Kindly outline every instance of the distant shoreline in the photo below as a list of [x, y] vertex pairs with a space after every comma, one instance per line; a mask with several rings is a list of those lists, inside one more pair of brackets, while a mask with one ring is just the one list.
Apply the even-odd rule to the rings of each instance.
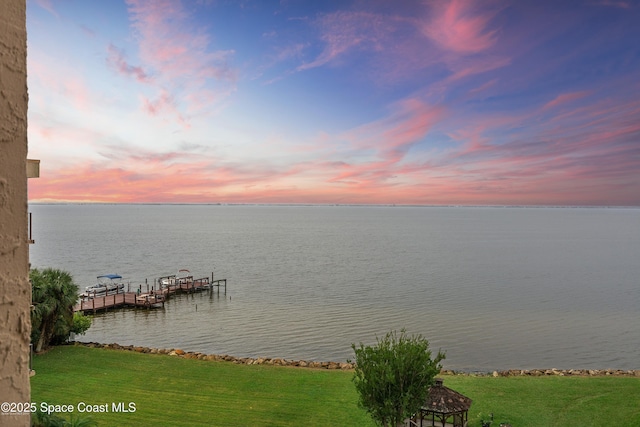
[[[264, 358], [238, 357], [227, 355], [206, 354], [199, 352], [190, 352], [179, 349], [162, 349], [131, 345], [123, 346], [116, 343], [105, 344], [93, 342], [86, 342], [74, 341], [68, 345], [79, 345], [92, 348], [127, 351], [149, 354], [158, 354], [191, 359], [213, 361], [225, 361], [238, 364], [253, 365], [264, 365], [349, 371], [354, 369], [354, 363], [348, 362], [324, 362], [286, 359], [282, 358]], [[471, 372], [443, 369], [439, 374], [448, 375], [483, 376], [503, 377], [526, 376], [532, 377], [547, 376], [588, 377], [635, 377], [640, 378], [640, 369], [634, 370], [608, 369], [552, 369], [520, 369], [498, 370], [487, 372]]]
[[48, 201], [30, 201], [28, 205], [47, 205], [51, 206], [78, 205], [90, 205], [103, 206], [107, 205], [120, 206], [134, 206], [138, 205], [143, 206], [250, 206], [279, 207], [396, 207], [401, 208], [405, 207], [418, 208], [508, 208], [557, 209], [640, 209], [640, 206], [594, 205], [481, 205], [448, 204], [438, 205], [404, 204], [360, 204], [338, 203], [239, 203], [210, 202], [200, 203], [177, 203], [155, 202], [131, 202], [127, 203], [107, 202], [80, 202]]

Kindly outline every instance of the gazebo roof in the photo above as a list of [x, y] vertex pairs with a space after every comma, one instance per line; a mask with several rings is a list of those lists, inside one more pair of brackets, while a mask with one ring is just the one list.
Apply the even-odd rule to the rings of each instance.
[[429, 393], [423, 409], [433, 412], [445, 414], [453, 414], [468, 411], [473, 400], [443, 385], [443, 380], [437, 377], [433, 386], [429, 387]]

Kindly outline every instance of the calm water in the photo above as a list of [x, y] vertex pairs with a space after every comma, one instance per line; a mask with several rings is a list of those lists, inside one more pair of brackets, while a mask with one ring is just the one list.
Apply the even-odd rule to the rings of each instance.
[[640, 209], [550, 208], [453, 208], [387, 207], [140, 205], [32, 205], [34, 243], [31, 247], [32, 267], [58, 267], [71, 272], [80, 288], [93, 283], [98, 274], [119, 273], [134, 285], [187, 268], [197, 277], [228, 278], [228, 294], [183, 296], [171, 299], [162, 310], [123, 310], [97, 315], [91, 329], [81, 340], [138, 345], [241, 356], [342, 361], [353, 357], [351, 343], [374, 343], [377, 336], [403, 328], [428, 338], [433, 348], [446, 350], [445, 368], [477, 371], [513, 368], [605, 368], [640, 369]]

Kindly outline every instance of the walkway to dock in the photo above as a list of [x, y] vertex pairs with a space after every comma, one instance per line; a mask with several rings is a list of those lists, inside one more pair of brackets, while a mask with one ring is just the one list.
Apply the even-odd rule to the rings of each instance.
[[193, 276], [177, 277], [174, 275], [159, 278], [151, 287], [146, 283], [137, 287], [134, 286], [132, 291], [130, 283], [126, 292], [117, 290], [114, 294], [103, 296], [83, 297], [74, 308], [74, 312], [96, 312], [102, 310], [107, 310], [113, 308], [136, 307], [153, 308], [164, 307], [164, 303], [172, 295], [179, 293], [187, 293], [200, 292], [204, 290], [209, 290], [213, 295], [213, 288], [217, 286], [217, 292], [220, 293], [220, 287], [224, 285], [224, 291], [226, 295], [226, 279], [211, 280], [207, 277], [194, 280]]

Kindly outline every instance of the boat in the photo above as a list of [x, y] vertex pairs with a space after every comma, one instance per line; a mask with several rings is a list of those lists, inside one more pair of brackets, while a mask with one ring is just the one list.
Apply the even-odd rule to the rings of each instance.
[[176, 275], [169, 276], [163, 277], [159, 279], [159, 284], [163, 287], [171, 286], [172, 285], [189, 283], [194, 280], [192, 275], [188, 269], [179, 269]]
[[184, 284], [188, 283], [193, 282], [193, 277], [191, 273], [188, 269], [180, 269], [177, 274], [176, 277], [176, 282], [179, 284]]
[[106, 296], [124, 292], [124, 283], [121, 282], [122, 276], [115, 274], [108, 274], [106, 275], [97, 276], [98, 283], [85, 287], [85, 292], [81, 294], [81, 297], [90, 299], [93, 298]]

